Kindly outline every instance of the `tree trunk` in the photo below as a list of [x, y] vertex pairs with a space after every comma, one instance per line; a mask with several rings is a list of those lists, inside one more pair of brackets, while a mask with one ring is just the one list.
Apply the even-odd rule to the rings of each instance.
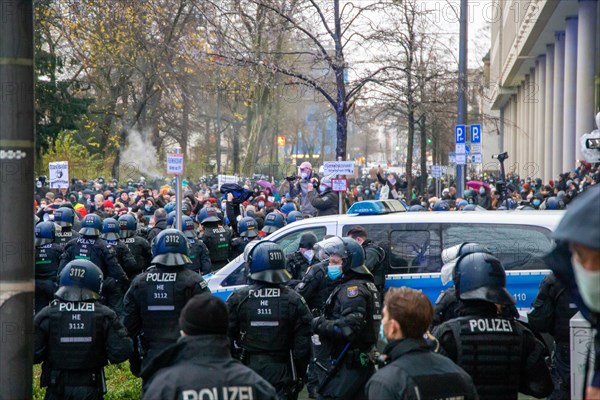
[[341, 38], [342, 30], [341, 31], [340, 0], [334, 0], [335, 48], [335, 63], [334, 68], [336, 80], [337, 92], [337, 100], [335, 105], [337, 122], [336, 127], [337, 138], [336, 147], [336, 159], [345, 160], [347, 147], [347, 106], [345, 80], [345, 70], [347, 67], [345, 63]]
[[428, 176], [427, 171], [427, 156], [426, 152], [427, 148], [427, 144], [426, 140], [427, 138], [426, 123], [426, 116], [424, 113], [421, 117], [420, 129], [421, 135], [421, 185], [419, 189], [421, 194], [425, 193], [427, 189], [427, 180]]

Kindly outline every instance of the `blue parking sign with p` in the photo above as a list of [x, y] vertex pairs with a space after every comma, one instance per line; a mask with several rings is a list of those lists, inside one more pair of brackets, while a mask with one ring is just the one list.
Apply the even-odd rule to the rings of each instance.
[[470, 125], [470, 129], [471, 143], [481, 143], [481, 124], [472, 124], [474, 125]]
[[455, 143], [457, 144], [461, 144], [466, 143], [466, 126], [464, 125], [456, 125], [455, 130], [455, 139], [456, 137]]

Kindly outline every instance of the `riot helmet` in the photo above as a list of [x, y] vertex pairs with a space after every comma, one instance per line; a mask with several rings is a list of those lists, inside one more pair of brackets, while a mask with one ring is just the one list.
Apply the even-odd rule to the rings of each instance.
[[120, 229], [120, 236], [124, 238], [128, 238], [134, 236], [137, 230], [137, 220], [133, 215], [129, 214], [124, 214], [118, 218], [119, 225]]
[[449, 206], [447, 202], [443, 200], [441, 200], [436, 202], [432, 209], [434, 211], [449, 211]]
[[453, 275], [453, 278], [457, 295], [460, 300], [479, 300], [502, 305], [515, 305], [515, 300], [506, 289], [506, 273], [499, 259], [490, 254], [484, 253], [470, 253], [462, 256], [457, 260]]
[[267, 214], [265, 218], [264, 227], [263, 225], [262, 231], [269, 234], [283, 227], [285, 223], [283, 216], [278, 212], [272, 212]]
[[410, 212], [418, 212], [425, 211], [424, 207], [421, 205], [417, 204], [409, 207], [407, 211]]
[[182, 215], [181, 226], [182, 224], [182, 230], [184, 234], [187, 238], [194, 239], [196, 238], [195, 227], [194, 222], [192, 218], [186, 215]]
[[287, 203], [281, 206], [280, 211], [287, 216], [290, 212], [295, 211], [296, 211], [296, 208], [293, 202], [287, 202]]
[[35, 246], [41, 246], [53, 242], [55, 238], [55, 223], [48, 221], [44, 221], [46, 222], [41, 222], [36, 225], [34, 230], [35, 236], [35, 240], [34, 242]]
[[324, 252], [327, 257], [334, 255], [336, 255], [340, 257], [342, 261], [342, 272], [346, 273], [351, 270], [357, 273], [367, 275], [372, 275], [364, 265], [365, 255], [363, 248], [358, 242], [351, 238], [346, 237], [342, 238], [336, 236], [319, 243], [319, 252]]
[[120, 227], [119, 223], [116, 219], [112, 218], [105, 218], [102, 224], [102, 232], [101, 237], [106, 240], [114, 241], [120, 239]]
[[304, 219], [304, 215], [299, 211], [294, 210], [289, 212], [286, 219], [288, 225], [289, 224], [295, 222], [295, 221]]
[[257, 223], [255, 219], [251, 217], [243, 217], [238, 223], [238, 228], [239, 236], [252, 238], [258, 236], [258, 230]]
[[159, 264], [167, 266], [179, 266], [191, 263], [189, 256], [189, 245], [187, 239], [181, 231], [170, 228], [162, 231], [153, 239], [151, 251], [153, 257], [152, 264]]
[[200, 211], [197, 216], [197, 222], [204, 225], [204, 224], [212, 222], [221, 222], [221, 219], [220, 219], [216, 210], [214, 207], [205, 207], [200, 210]]
[[444, 249], [441, 254], [441, 258], [443, 265], [440, 272], [441, 282], [445, 285], [452, 280], [457, 260], [464, 255], [474, 253], [486, 253], [491, 254], [490, 250], [485, 246], [477, 243], [469, 242], [463, 242], [463, 243]]
[[176, 211], [171, 211], [167, 213], [166, 223], [167, 227], [172, 228], [176, 227], [175, 226], [176, 216], [177, 216]]
[[309, 249], [313, 249], [314, 245], [316, 244], [318, 240], [316, 236], [316, 235], [311, 232], [307, 232], [303, 234], [302, 233], [298, 247], [300, 248]]
[[256, 245], [252, 246], [247, 255], [247, 260], [250, 272], [250, 278], [256, 281], [262, 281], [272, 283], [286, 283], [291, 279], [291, 275], [286, 269], [286, 264], [285, 255], [281, 247], [274, 242], [265, 240], [266, 241], [259, 241]]
[[86, 215], [81, 223], [81, 230], [78, 232], [84, 236], [94, 236], [96, 237], [100, 235], [102, 228], [102, 219], [96, 214], [92, 213]]
[[65, 301], [80, 301], [99, 300], [102, 290], [103, 274], [99, 267], [89, 260], [80, 259], [76, 259], [69, 262], [61, 271], [59, 275], [59, 288], [55, 294], [56, 297]]
[[[564, 201], [555, 196], [554, 196], [547, 198], [545, 204], [545, 209], [548, 210], [562, 210], [566, 207]], [[56, 217], [55, 215], [55, 219], [56, 221]]]
[[62, 227], [73, 227], [75, 217], [73, 208], [62, 206], [58, 210], [54, 211], [54, 222]]
[[467, 204], [467, 205], [463, 207], [462, 211], [477, 211], [477, 205], [475, 204]]

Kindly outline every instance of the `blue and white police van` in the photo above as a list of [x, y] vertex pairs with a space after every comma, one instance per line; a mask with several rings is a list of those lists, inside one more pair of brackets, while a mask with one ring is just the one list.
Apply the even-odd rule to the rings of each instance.
[[[281, 245], [286, 255], [296, 251], [301, 237], [305, 232], [313, 232], [320, 241], [327, 236], [345, 236], [350, 229], [358, 225], [365, 227], [371, 240], [386, 250], [386, 287], [396, 287], [405, 286], [422, 290], [434, 303], [442, 291], [452, 285], [451, 281], [443, 286], [440, 273], [442, 265], [442, 250], [466, 242], [473, 242], [485, 245], [500, 259], [507, 273], [507, 288], [516, 300], [516, 305], [522, 315], [529, 310], [544, 276], [550, 273], [541, 258], [555, 246], [550, 234], [559, 223], [565, 212], [532, 210], [440, 212], [407, 212], [403, 204], [395, 200], [367, 201], [355, 203], [345, 215], [337, 215], [300, 220], [279, 229], [267, 238]], [[224, 299], [233, 291], [247, 284], [247, 272], [243, 256], [239, 256], [219, 271], [205, 277], [213, 294]]]

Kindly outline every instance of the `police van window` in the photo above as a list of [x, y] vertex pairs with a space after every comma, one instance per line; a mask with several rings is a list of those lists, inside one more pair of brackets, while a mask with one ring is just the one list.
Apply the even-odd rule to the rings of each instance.
[[390, 237], [390, 251], [389, 255], [390, 263], [390, 273], [402, 274], [409, 273], [424, 273], [439, 272], [441, 267], [441, 256], [439, 232], [437, 229], [427, 230], [410, 230], [402, 230], [392, 231]]
[[221, 286], [225, 287], [232, 286], [242, 285], [246, 285], [248, 280], [248, 273], [247, 266], [246, 262], [243, 262], [243, 256], [239, 256], [241, 264], [230, 274], [222, 281]]
[[317, 241], [321, 241], [325, 236], [327, 231], [325, 227], [318, 227], [314, 228], [306, 229], [295, 231], [289, 234], [275, 240], [275, 242], [281, 246], [286, 256], [297, 251], [300, 241], [301, 237], [304, 233], [311, 232], [317, 237]]
[[[392, 224], [359, 224], [367, 231], [368, 237], [371, 240], [377, 245], [384, 249], [386, 256], [384, 262], [386, 270], [389, 270], [389, 263], [390, 243], [390, 232], [392, 229]], [[354, 228], [357, 225], [345, 225], [342, 230], [342, 235], [345, 237], [350, 229]]]
[[464, 242], [475, 242], [487, 246], [494, 255], [499, 258], [506, 270], [547, 269], [541, 258], [553, 248], [553, 242], [550, 237], [551, 231], [542, 227], [526, 225], [496, 225], [492, 228], [486, 224], [444, 224], [443, 229], [443, 243], [444, 249]]

